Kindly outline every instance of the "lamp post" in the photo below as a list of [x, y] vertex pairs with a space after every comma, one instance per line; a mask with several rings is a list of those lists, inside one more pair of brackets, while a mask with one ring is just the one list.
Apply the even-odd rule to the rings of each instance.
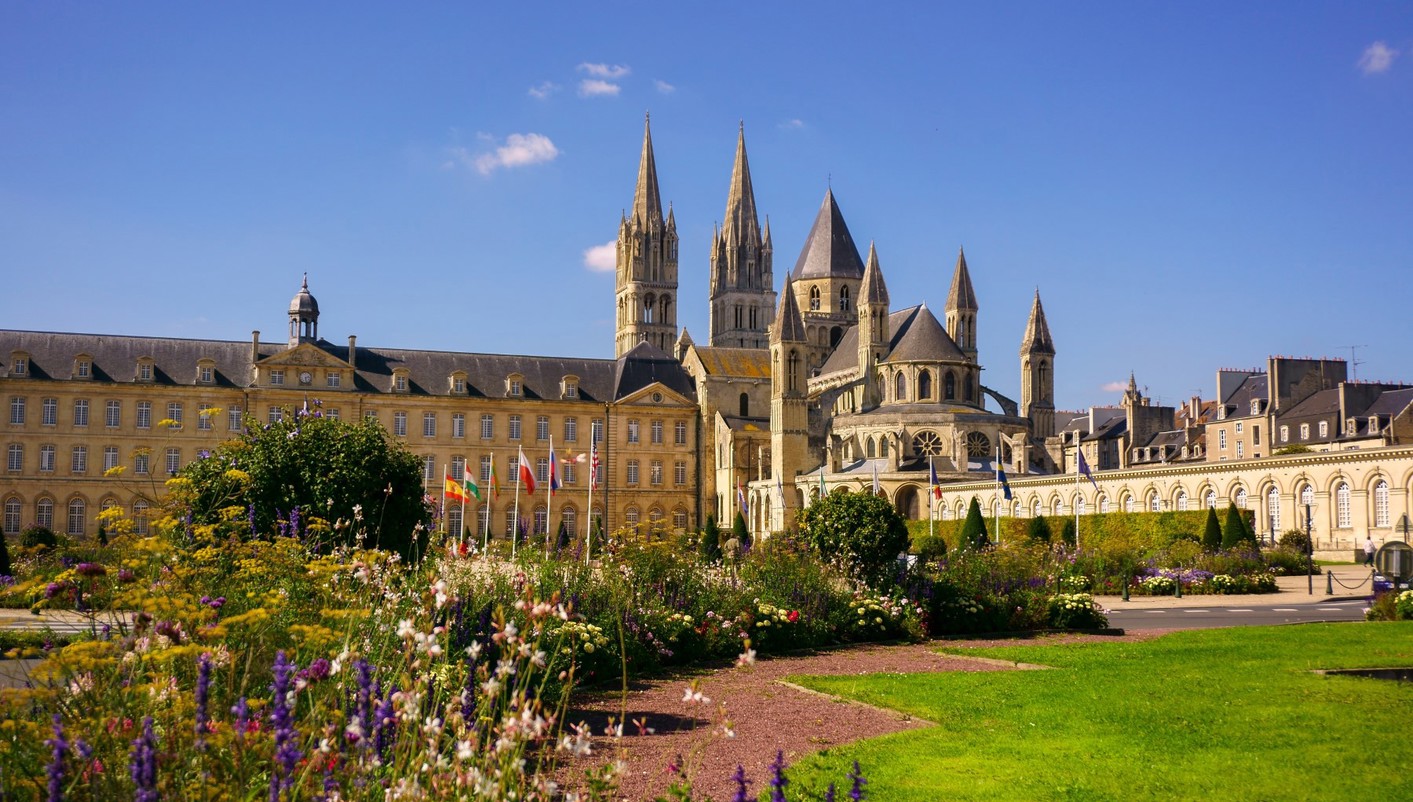
[[1399, 525], [1403, 535], [1403, 543], [1409, 543], [1410, 519], [1408, 513], [1404, 513], [1401, 517]]
[[1305, 503], [1305, 524], [1307, 539], [1307, 579], [1308, 593], [1313, 596], [1313, 546], [1312, 523], [1312, 510], [1315, 505], [1312, 503]]

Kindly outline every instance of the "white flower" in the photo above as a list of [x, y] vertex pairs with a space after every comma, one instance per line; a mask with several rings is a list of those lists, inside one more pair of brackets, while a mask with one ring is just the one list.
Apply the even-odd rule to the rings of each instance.
[[745, 666], [754, 665], [756, 658], [756, 651], [748, 646], [745, 651], [738, 656], [736, 663], [737, 666]]
[[688, 686], [684, 692], [683, 702], [692, 703], [708, 703], [712, 700], [705, 696], [694, 686]]
[[396, 632], [400, 639], [408, 640], [413, 638], [418, 633], [414, 627], [411, 619], [402, 619], [399, 622]]

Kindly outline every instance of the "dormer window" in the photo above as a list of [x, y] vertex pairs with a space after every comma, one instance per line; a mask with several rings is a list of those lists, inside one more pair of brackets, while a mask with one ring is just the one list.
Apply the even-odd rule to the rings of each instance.
[[561, 394], [564, 399], [575, 399], [579, 398], [578, 378], [574, 376], [564, 376], [561, 382]]
[[91, 358], [86, 355], [80, 355], [75, 359], [74, 368], [74, 377], [80, 379], [86, 379], [91, 378], [92, 372], [92, 365]]
[[408, 391], [409, 384], [408, 381], [408, 372], [404, 369], [399, 369], [394, 371], [393, 382], [393, 388], [394, 392], [404, 393]]
[[1256, 415], [1260, 414], [1260, 409], [1261, 403], [1259, 399], [1253, 399], [1250, 403], [1250, 415]]
[[458, 395], [465, 395], [467, 391], [467, 387], [466, 374], [460, 370], [450, 374], [449, 381], [451, 392]]
[[204, 384], [210, 384], [214, 383], [214, 361], [209, 359], [202, 359], [198, 361], [198, 367], [197, 378], [199, 383]]
[[1358, 423], [1356, 418], [1349, 418], [1346, 423], [1346, 435], [1355, 435], [1357, 432]]
[[1227, 409], [1225, 404], [1218, 409], [1218, 420], [1224, 420], [1227, 415]]
[[523, 397], [523, 375], [516, 373], [508, 376], [506, 380], [506, 394], [511, 397]]
[[1369, 434], [1377, 434], [1380, 428], [1379, 423], [1379, 418], [1376, 416], [1370, 416], [1368, 419], [1368, 428]]
[[144, 357], [138, 361], [137, 368], [137, 380], [141, 382], [152, 382], [154, 375], [154, 364], [151, 358]]
[[23, 352], [14, 352], [11, 358], [11, 374], [14, 376], [24, 376], [28, 374], [29, 361], [28, 354]]
[[1329, 426], [1327, 421], [1318, 421], [1318, 435], [1322, 438], [1328, 437], [1328, 430]]

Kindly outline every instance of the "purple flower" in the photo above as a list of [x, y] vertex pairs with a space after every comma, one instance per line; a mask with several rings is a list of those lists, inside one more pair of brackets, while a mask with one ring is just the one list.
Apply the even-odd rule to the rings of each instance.
[[94, 578], [104, 576], [107, 572], [104, 566], [100, 564], [88, 562], [84, 562], [77, 565], [75, 569], [76, 573], [87, 578]]
[[253, 504], [248, 507], [248, 518], [251, 537], [255, 537], [257, 533], [256, 524], [256, 517], [254, 505]]
[[136, 575], [134, 571], [130, 569], [123, 568], [118, 571], [117, 578], [120, 583], [131, 583], [136, 581]]
[[824, 802], [835, 802], [836, 798], [836, 789], [834, 784], [831, 782], [826, 791], [824, 798]]
[[398, 691], [394, 685], [388, 692], [376, 709], [373, 725], [374, 731], [374, 751], [381, 756], [391, 744], [392, 731], [396, 724], [396, 716], [393, 699]]
[[299, 532], [300, 515], [298, 505], [291, 509], [289, 516], [289, 537], [298, 537]]
[[231, 709], [231, 713], [235, 718], [234, 729], [238, 737], [241, 737], [250, 730], [250, 723], [249, 718], [250, 710], [246, 699], [243, 695]]
[[274, 681], [270, 687], [273, 695], [270, 721], [274, 730], [276, 770], [272, 774], [270, 781], [270, 802], [277, 802], [281, 791], [292, 787], [298, 762], [303, 756], [297, 745], [297, 736], [289, 703], [291, 675], [295, 672], [296, 666], [287, 661], [285, 653], [282, 649], [277, 654], [273, 669]]
[[[356, 664], [358, 688], [355, 699], [354, 721], [358, 724], [357, 732], [366, 735], [370, 732], [371, 726], [372, 706], [375, 694], [373, 686], [371, 665], [365, 659], [359, 659]], [[360, 736], [355, 733], [349, 737], [350, 743], [357, 743]]]
[[52, 748], [51, 760], [47, 768], [48, 788], [48, 802], [59, 802], [62, 798], [62, 789], [64, 770], [63, 764], [65, 756], [69, 749], [69, 744], [64, 738], [61, 715], [56, 712], [53, 716], [53, 739], [46, 739], [45, 743]]
[[204, 750], [205, 745], [204, 736], [209, 730], [208, 706], [212, 664], [209, 653], [204, 653], [200, 656], [197, 683], [195, 693], [195, 724], [196, 746], [197, 750]]
[[852, 785], [850, 792], [850, 799], [856, 802], [865, 798], [863, 787], [866, 783], [861, 771], [859, 763], [856, 759], [853, 764], [853, 770], [848, 776], [851, 781]]
[[748, 784], [743, 766], [739, 764], [732, 778], [736, 782], [737, 788], [732, 802], [751, 802], [747, 788]]
[[327, 659], [322, 658], [318, 658], [311, 663], [309, 667], [300, 671], [297, 676], [309, 683], [317, 682], [327, 678], [329, 676], [331, 664]]
[[143, 719], [143, 729], [141, 735], [132, 742], [133, 749], [130, 759], [130, 775], [136, 789], [133, 802], [158, 802], [159, 796], [157, 789], [157, 747], [153, 728], [153, 720], [150, 715]]
[[772, 775], [770, 780], [771, 794], [771, 802], [786, 802], [784, 788], [788, 783], [783, 774], [785, 764], [783, 756], [783, 750], [778, 750], [776, 759], [770, 766]]

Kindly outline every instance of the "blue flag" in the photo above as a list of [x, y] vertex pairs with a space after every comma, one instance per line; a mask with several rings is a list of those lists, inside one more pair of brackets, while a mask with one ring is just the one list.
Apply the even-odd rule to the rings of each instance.
[[1078, 458], [1077, 465], [1078, 469], [1078, 473], [1088, 479], [1097, 491], [1097, 484], [1083, 455], [1082, 451], [1076, 450]]
[[1012, 499], [1012, 492], [1005, 473], [998, 463], [997, 468], [997, 480], [1001, 485], [1004, 499], [1008, 501]]

